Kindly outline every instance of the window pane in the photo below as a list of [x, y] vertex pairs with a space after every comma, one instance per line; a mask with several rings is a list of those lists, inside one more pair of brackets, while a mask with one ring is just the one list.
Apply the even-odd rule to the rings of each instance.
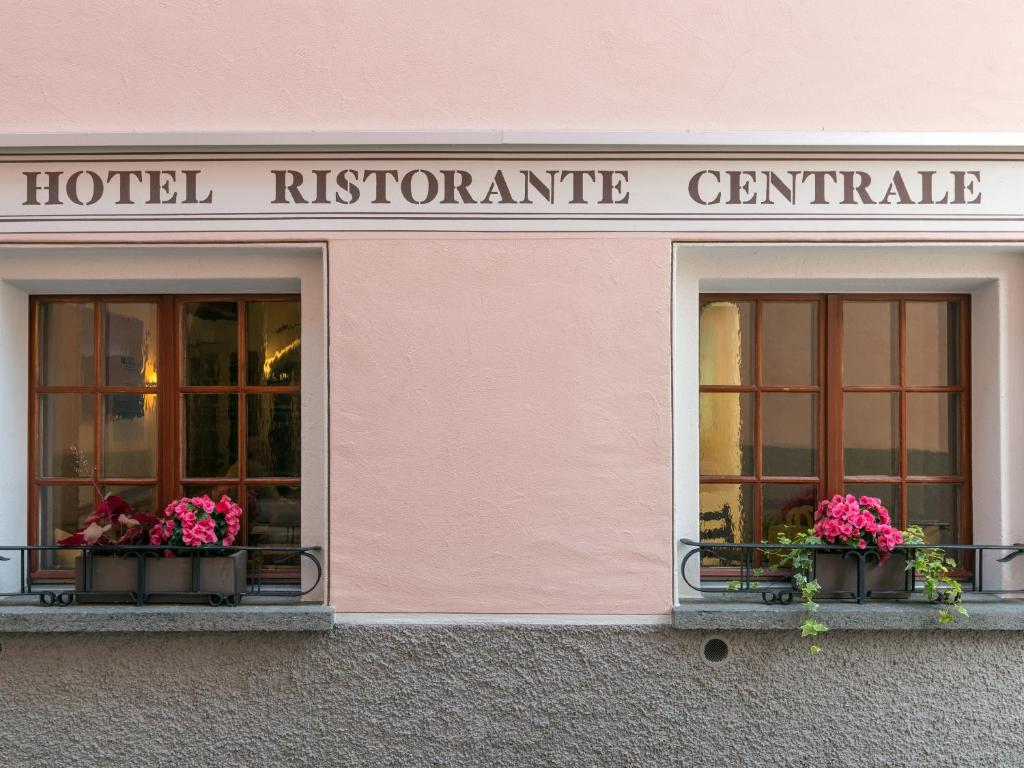
[[960, 475], [960, 395], [953, 393], [907, 393], [907, 429], [908, 471], [909, 475], [944, 476]]
[[763, 337], [762, 384], [795, 386], [802, 385], [813, 385], [817, 383], [818, 326], [817, 316], [818, 302], [789, 301], [767, 302], [761, 303], [762, 311]]
[[899, 441], [899, 393], [880, 393], [846, 392], [844, 396], [843, 430], [844, 460], [844, 474], [850, 476], [898, 476], [900, 472]]
[[804, 393], [763, 393], [762, 398], [763, 447], [762, 470], [763, 476], [789, 476], [812, 477], [817, 475], [818, 415], [817, 395]]
[[[701, 542], [724, 543], [749, 543], [753, 541], [754, 496], [754, 484], [701, 484], [699, 492], [700, 500], [700, 538]], [[724, 550], [713, 554], [701, 555], [701, 564], [706, 566], [739, 565], [740, 559], [736, 550]]]
[[[94, 495], [91, 485], [78, 486], [40, 486], [39, 491], [39, 545], [55, 545], [57, 541], [70, 535], [82, 527], [84, 520], [94, 509]], [[77, 549], [61, 552], [57, 551], [40, 553], [39, 567], [44, 570], [73, 568], [74, 560], [80, 553]]]
[[300, 449], [300, 396], [296, 394], [248, 394], [247, 399], [247, 459], [246, 472], [248, 477], [298, 477], [300, 473], [299, 461]]
[[104, 367], [104, 385], [120, 387], [155, 387], [157, 383], [158, 340], [157, 331], [157, 305], [152, 302], [142, 303], [104, 303], [101, 310], [102, 334], [102, 351]]
[[247, 366], [247, 380], [249, 385], [298, 385], [300, 381], [300, 305], [298, 301], [275, 301], [271, 302], [250, 302], [246, 304]]
[[[222, 495], [228, 495], [235, 503], [240, 503], [239, 499], [238, 486], [230, 484], [219, 484], [215, 485], [186, 485], [182, 486], [182, 496], [195, 497], [208, 496], [215, 501], [219, 500]], [[237, 540], [235, 543], [240, 544]]]
[[865, 301], [843, 301], [843, 383], [848, 386], [871, 385], [897, 385], [899, 381], [899, 302]]
[[184, 304], [184, 381], [187, 386], [235, 385], [238, 380], [238, 307], [236, 302], [196, 302]]
[[906, 337], [907, 341], [906, 364], [907, 385], [955, 385], [960, 383], [960, 306], [958, 302], [942, 302], [908, 301], [906, 305]]
[[186, 477], [207, 478], [238, 477], [238, 396], [234, 394], [184, 394], [183, 398], [184, 406], [184, 460]]
[[881, 500], [883, 504], [890, 513], [892, 524], [897, 527], [902, 528], [899, 499], [899, 492], [900, 486], [896, 484], [866, 483], [846, 483], [844, 492], [858, 497], [865, 496], [877, 498]]
[[754, 302], [714, 301], [701, 304], [699, 326], [699, 376], [701, 385], [753, 385]]
[[907, 485], [908, 525], [916, 524], [922, 526], [927, 542], [932, 543], [947, 544], [960, 543], [960, 486], [956, 484], [922, 484], [912, 483]]
[[155, 486], [117, 486], [105, 485], [100, 488], [104, 495], [117, 495], [124, 499], [136, 512], [152, 514], [161, 514], [163, 510], [158, 508], [158, 505]]
[[[301, 504], [300, 488], [296, 486], [249, 486], [247, 492], [248, 498], [249, 546], [301, 546], [300, 512]], [[266, 568], [284, 567], [299, 568], [299, 556], [269, 553], [263, 557], [262, 565]]]
[[44, 394], [38, 396], [39, 419], [38, 446], [38, 463], [40, 477], [91, 477], [94, 465], [94, 394]]
[[112, 394], [103, 396], [103, 426], [101, 448], [102, 476], [108, 478], [153, 478], [157, 476], [158, 420], [155, 394]]
[[89, 386], [95, 383], [94, 314], [94, 304], [90, 302], [72, 302], [44, 301], [39, 304], [39, 370], [40, 384], [46, 386]]
[[750, 393], [700, 393], [700, 471], [702, 475], [750, 476], [754, 475], [754, 395]]
[[762, 487], [764, 529], [761, 539], [777, 543], [779, 534], [784, 534], [791, 539], [798, 532], [810, 528], [814, 523], [813, 517], [819, 498], [818, 485], [778, 483], [766, 483]]

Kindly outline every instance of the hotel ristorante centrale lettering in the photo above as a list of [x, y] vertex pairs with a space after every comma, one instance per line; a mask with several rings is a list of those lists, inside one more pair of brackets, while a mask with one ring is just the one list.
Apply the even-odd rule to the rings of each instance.
[[722, 159], [691, 153], [570, 153], [557, 155], [441, 153], [388, 155], [370, 152], [351, 156], [323, 153], [168, 156], [6, 156], [0, 162], [0, 229], [8, 231], [121, 231], [267, 229], [318, 230], [345, 229], [665, 230], [922, 229], [1013, 229], [1024, 225], [1024, 160], [1013, 158], [893, 158], [751, 157]]

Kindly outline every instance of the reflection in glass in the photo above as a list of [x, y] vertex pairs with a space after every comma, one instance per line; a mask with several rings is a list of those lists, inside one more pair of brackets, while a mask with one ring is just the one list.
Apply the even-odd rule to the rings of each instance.
[[796, 533], [810, 528], [813, 524], [814, 511], [819, 500], [818, 486], [814, 484], [767, 483], [762, 486], [763, 512], [763, 530], [762, 539], [777, 544], [779, 535], [784, 533], [791, 541]]
[[960, 306], [958, 302], [906, 301], [906, 374], [907, 384], [916, 386], [955, 385], [960, 383]]
[[813, 385], [817, 383], [818, 337], [817, 302], [793, 301], [764, 301], [761, 305], [763, 331], [762, 370], [762, 384], [784, 386]]
[[94, 306], [91, 302], [42, 301], [39, 305], [39, 384], [46, 386], [90, 386], [95, 383]]
[[238, 382], [238, 306], [236, 302], [210, 302], [189, 302], [183, 306], [185, 384], [191, 386], [233, 385]]
[[298, 385], [300, 381], [300, 305], [298, 301], [254, 301], [246, 304], [247, 363], [246, 367], [248, 384], [252, 386], [271, 385]]
[[907, 485], [908, 525], [921, 525], [927, 542], [931, 543], [947, 544], [960, 543], [960, 484], [925, 484], [911, 483]]
[[109, 478], [154, 478], [157, 473], [158, 421], [155, 394], [111, 394], [102, 396], [103, 413], [101, 455], [102, 461], [101, 476]]
[[849, 386], [878, 385], [897, 385], [899, 381], [899, 302], [875, 301], [843, 301], [843, 384]]
[[908, 474], [919, 476], [949, 476], [958, 475], [960, 471], [960, 395], [953, 393], [913, 393], [906, 394], [907, 428]]
[[94, 465], [94, 409], [95, 397], [91, 394], [43, 394], [38, 396], [39, 419], [38, 450], [38, 470], [41, 477], [92, 477]]
[[[700, 507], [700, 542], [725, 543], [748, 543], [753, 542], [754, 484], [711, 484], [705, 483], [700, 485], [699, 493]], [[738, 566], [741, 562], [736, 550], [721, 550], [716, 552], [701, 555], [701, 565], [706, 566]]]
[[750, 393], [701, 393], [699, 397], [700, 407], [700, 471], [701, 475], [752, 476], [754, 472], [754, 395]]
[[753, 385], [754, 345], [754, 302], [712, 301], [702, 303], [700, 310], [699, 331], [699, 376], [701, 385]]
[[[59, 540], [71, 535], [83, 525], [84, 519], [94, 510], [94, 493], [91, 485], [65, 486], [50, 486], [44, 485], [39, 488], [39, 545], [54, 545]], [[75, 550], [42, 552], [39, 555], [39, 566], [42, 570], [61, 569], [73, 569], [74, 559], [81, 553]]]
[[762, 435], [763, 445], [762, 472], [763, 476], [813, 477], [817, 475], [818, 406], [816, 393], [762, 393]]
[[844, 473], [849, 476], [898, 476], [900, 472], [899, 441], [899, 393], [880, 393], [846, 392], [844, 396], [843, 435], [844, 461]]
[[104, 366], [104, 384], [108, 386], [125, 387], [155, 387], [157, 382], [158, 343], [157, 332], [157, 304], [153, 302], [139, 303], [111, 303], [103, 303], [101, 311], [102, 333], [102, 358]]
[[153, 514], [162, 514], [163, 510], [157, 508], [156, 486], [131, 486], [123, 485], [119, 486], [105, 485], [100, 488], [105, 496], [110, 494], [120, 496], [132, 507], [135, 512]]
[[184, 446], [185, 476], [199, 478], [238, 477], [238, 394], [184, 394], [183, 398], [184, 406]]
[[296, 394], [248, 394], [246, 423], [247, 435], [247, 459], [246, 472], [248, 477], [299, 477], [300, 435], [300, 396]]
[[[248, 487], [247, 494], [248, 540], [249, 546], [301, 546], [301, 495], [299, 486], [259, 485]], [[262, 567], [267, 568], [298, 568], [300, 564], [297, 556], [268, 553], [263, 556]]]
[[902, 528], [899, 497], [900, 486], [896, 484], [868, 483], [846, 483], [844, 492], [855, 496], [859, 499], [862, 495], [880, 499], [885, 507], [889, 511], [892, 524], [898, 528]]

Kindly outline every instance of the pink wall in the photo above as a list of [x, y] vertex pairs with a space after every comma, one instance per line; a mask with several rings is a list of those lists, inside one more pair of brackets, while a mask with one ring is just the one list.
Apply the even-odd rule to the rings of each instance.
[[330, 243], [331, 496], [331, 597], [338, 611], [666, 613], [672, 604], [670, 337], [671, 245], [669, 239], [485, 237], [452, 239], [345, 239]]
[[1020, 88], [1024, 8], [1017, 0], [941, 3], [930, 0], [831, 2], [816, 0], [645, 0], [571, 0], [384, 2], [377, 0], [243, 0], [152, 2], [148, 0], [96, 0], [71, 6], [64, 0], [7, 0], [0, 21], [0, 130], [36, 131], [509, 128], [716, 130], [1017, 130], [1024, 124], [1024, 89]]

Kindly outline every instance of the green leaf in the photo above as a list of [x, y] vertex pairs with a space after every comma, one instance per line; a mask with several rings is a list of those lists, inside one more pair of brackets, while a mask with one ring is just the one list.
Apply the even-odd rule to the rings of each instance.
[[820, 646], [813, 644], [812, 644], [809, 649], [809, 650], [812, 655], [815, 654], [819, 654], [822, 650]]
[[805, 637], [810, 636], [814, 636], [828, 631], [828, 626], [820, 622], [817, 622], [811, 619], [805, 620], [801, 626], [801, 636]]

